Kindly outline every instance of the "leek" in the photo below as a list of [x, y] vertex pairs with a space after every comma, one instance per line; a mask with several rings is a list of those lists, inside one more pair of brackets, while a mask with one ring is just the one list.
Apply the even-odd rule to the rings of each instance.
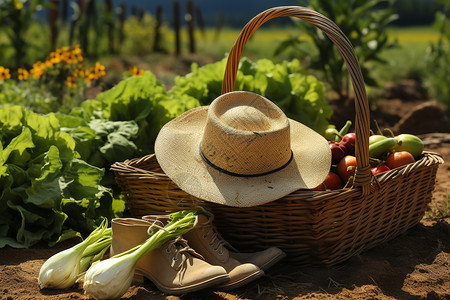
[[190, 230], [195, 226], [196, 216], [201, 211], [180, 211], [170, 215], [171, 221], [163, 228], [159, 228], [149, 227], [148, 232], [150, 236], [143, 244], [105, 260], [94, 263], [85, 274], [83, 287], [86, 295], [95, 299], [115, 299], [119, 298], [125, 294], [131, 284], [134, 274], [136, 262], [143, 256], [151, 251], [160, 247], [167, 241], [184, 234]]
[[45, 261], [40, 270], [38, 277], [38, 281], [40, 288], [66, 289], [72, 287], [76, 282], [79, 276], [80, 270], [80, 262], [84, 252], [90, 245], [94, 244], [101, 239], [105, 237], [105, 235], [111, 235], [111, 230], [107, 228], [106, 218], [85, 240], [70, 248], [55, 254]]

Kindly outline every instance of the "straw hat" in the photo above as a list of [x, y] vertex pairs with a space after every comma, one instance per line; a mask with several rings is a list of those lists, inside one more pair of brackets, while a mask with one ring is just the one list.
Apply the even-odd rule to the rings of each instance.
[[155, 143], [155, 154], [159, 164], [168, 177], [184, 191], [196, 197], [207, 201], [230, 206], [245, 207], [260, 205], [280, 198], [298, 189], [315, 187], [322, 183], [330, 170], [331, 162], [331, 152], [327, 141], [320, 135], [303, 124], [287, 118], [280, 108], [269, 100], [257, 94], [239, 91], [221, 95], [212, 102], [210, 106], [198, 107], [190, 110], [169, 122], [160, 131]]

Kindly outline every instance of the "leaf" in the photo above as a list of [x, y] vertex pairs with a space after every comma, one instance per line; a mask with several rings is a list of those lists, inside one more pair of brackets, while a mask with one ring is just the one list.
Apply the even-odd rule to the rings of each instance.
[[127, 138], [118, 132], [109, 133], [107, 143], [98, 150], [104, 155], [108, 162], [112, 164], [117, 161], [123, 161], [127, 159], [132, 157], [137, 150], [136, 145]]
[[13, 133], [19, 134], [17, 133], [21, 131], [24, 117], [24, 110], [22, 106], [13, 106], [9, 107], [3, 107], [0, 111], [0, 121], [2, 134], [6, 133], [4, 132], [15, 134]]
[[137, 121], [145, 119], [152, 109], [154, 103], [158, 101], [161, 98], [165, 91], [162, 85], [158, 83], [155, 76], [149, 72], [145, 72], [142, 76], [131, 77], [118, 83], [118, 84], [108, 91], [101, 93], [96, 97], [96, 100], [101, 102], [102, 105], [103, 117], [112, 121], [128, 121], [132, 120]]
[[62, 190], [64, 198], [80, 200], [84, 198], [89, 199], [98, 197], [105, 188], [99, 184], [104, 174], [104, 170], [93, 166], [79, 159], [74, 159], [64, 171], [62, 175], [64, 179], [65, 186]]
[[63, 166], [59, 156], [59, 150], [55, 146], [51, 146], [45, 158], [45, 163], [42, 168], [42, 173], [41, 177], [37, 178], [32, 181], [31, 186], [26, 191], [28, 198], [24, 199], [24, 203], [31, 203], [39, 207], [50, 209], [55, 208], [59, 206], [59, 200], [61, 199], [62, 191], [60, 185], [60, 177], [62, 166]]
[[45, 143], [46, 141], [55, 139], [55, 135], [60, 131], [59, 121], [58, 120], [53, 113], [46, 116], [39, 115], [30, 111], [26, 111], [25, 116], [26, 122], [26, 126], [30, 128], [35, 138], [39, 138], [39, 140], [46, 140], [42, 142]]
[[7, 162], [9, 157], [12, 152], [17, 151], [19, 155], [22, 155], [25, 150], [29, 148], [34, 148], [35, 146], [33, 142], [31, 132], [28, 128], [24, 128], [24, 129], [21, 134], [11, 140], [11, 141], [6, 148], [1, 151], [0, 163], [5, 163]]

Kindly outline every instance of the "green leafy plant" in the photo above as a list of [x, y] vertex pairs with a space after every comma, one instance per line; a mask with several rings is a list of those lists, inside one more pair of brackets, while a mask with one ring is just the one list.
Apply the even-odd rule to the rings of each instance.
[[431, 95], [438, 101], [448, 107], [450, 107], [450, 87], [448, 83], [450, 76], [450, 71], [448, 67], [450, 64], [450, 20], [448, 19], [450, 15], [450, 1], [446, 0], [438, 1], [444, 5], [442, 11], [438, 11], [436, 14], [434, 26], [440, 33], [439, 40], [435, 43], [431, 44], [427, 52], [426, 61], [427, 73], [427, 82]]
[[[166, 91], [163, 84], [158, 81], [153, 73], [146, 71], [140, 76], [133, 76], [121, 81], [111, 89], [98, 94], [95, 99], [85, 101], [71, 112], [71, 116], [82, 118], [96, 134], [90, 136], [96, 138], [103, 136], [104, 141], [106, 137], [109, 143], [98, 149], [96, 141], [91, 144], [90, 149], [103, 151], [101, 159], [110, 162], [128, 158], [129, 155], [141, 155], [153, 152], [153, 145], [160, 128], [168, 121], [186, 111], [201, 104], [198, 100], [186, 94], [176, 93], [170, 93]], [[97, 152], [91, 153], [94, 165], [101, 163], [95, 158]], [[102, 122], [93, 121], [93, 119], [102, 120]], [[79, 134], [76, 130], [70, 134]], [[138, 130], [134, 129], [137, 124]]]
[[61, 130], [60, 123], [54, 114], [42, 115], [27, 110], [20, 106], [0, 107], [0, 191], [0, 249], [6, 245], [14, 247], [28, 247], [40, 241], [53, 245], [59, 241], [91, 232], [105, 217], [109, 219], [119, 216], [125, 209], [124, 201], [114, 198], [111, 191], [100, 184], [104, 170], [82, 161], [76, 149], [76, 142], [69, 134]]
[[[324, 134], [329, 124], [327, 120], [332, 114], [332, 110], [327, 101], [322, 82], [312, 75], [306, 75], [299, 61], [295, 59], [289, 62], [285, 61], [279, 64], [274, 64], [271, 60], [261, 59], [254, 62], [246, 58], [242, 58], [239, 67], [236, 79], [235, 90], [243, 90], [257, 93], [270, 99], [282, 109], [288, 117], [299, 121], [320, 133]], [[192, 64], [192, 72], [185, 76], [180, 76], [175, 79], [175, 85], [169, 93], [188, 95], [199, 100], [202, 105], [207, 105], [221, 94], [221, 90], [226, 64], [226, 58], [221, 61], [199, 68], [197, 64]]]
[[[347, 35], [357, 55], [366, 84], [371, 85], [376, 85], [377, 83], [370, 72], [369, 63], [374, 62], [384, 63], [385, 62], [380, 56], [381, 51], [393, 47], [396, 43], [389, 42], [386, 29], [388, 24], [397, 19], [397, 15], [393, 13], [390, 8], [378, 8], [384, 3], [389, 3], [385, 0], [356, 0], [352, 1], [342, 0], [311, 0], [309, 1], [299, 1], [300, 5], [307, 6], [312, 9], [319, 12], [335, 22], [340, 29]], [[342, 56], [337, 49], [324, 33], [307, 22], [295, 20], [302, 33], [306, 33], [312, 40], [318, 54], [310, 57], [310, 67], [316, 70], [323, 71], [325, 81], [330, 85], [331, 89], [335, 91], [341, 98], [347, 97], [350, 89], [349, 78]], [[287, 48], [292, 47], [304, 48], [304, 44], [297, 36], [282, 42], [276, 50], [274, 54], [279, 54]], [[305, 51], [302, 52], [307, 55]]]
[[15, 80], [9, 80], [5, 81], [0, 81], [0, 106], [20, 105], [35, 112], [42, 113], [48, 113], [52, 111], [55, 103], [57, 102], [56, 98], [49, 95], [43, 95], [40, 89], [34, 84], [29, 81], [16, 82]]

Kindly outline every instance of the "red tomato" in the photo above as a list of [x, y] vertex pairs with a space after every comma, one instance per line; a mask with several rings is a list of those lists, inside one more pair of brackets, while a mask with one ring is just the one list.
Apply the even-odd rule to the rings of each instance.
[[330, 171], [323, 183], [321, 184], [317, 187], [311, 190], [316, 191], [322, 191], [328, 189], [334, 190], [335, 189], [339, 189], [343, 187], [343, 184], [341, 178], [336, 174]]
[[371, 171], [373, 175], [374, 175], [385, 172], [390, 170], [391, 169], [384, 164], [381, 165], [377, 167], [371, 168]]
[[415, 160], [412, 154], [406, 151], [401, 151], [397, 152], [394, 152], [390, 154], [386, 162], [386, 165], [391, 169], [392, 169], [411, 163], [415, 162]]
[[355, 154], [356, 135], [355, 133], [346, 133], [348, 134], [344, 135], [340, 143], [345, 149], [346, 154], [354, 156]]
[[354, 156], [347, 155], [338, 163], [337, 170], [339, 175], [344, 183], [345, 184], [351, 176], [354, 176], [355, 170], [357, 165], [356, 161], [356, 157]]
[[332, 164], [337, 164], [345, 155], [345, 149], [340, 143], [332, 141], [329, 141], [329, 145], [331, 150], [332, 156]]

